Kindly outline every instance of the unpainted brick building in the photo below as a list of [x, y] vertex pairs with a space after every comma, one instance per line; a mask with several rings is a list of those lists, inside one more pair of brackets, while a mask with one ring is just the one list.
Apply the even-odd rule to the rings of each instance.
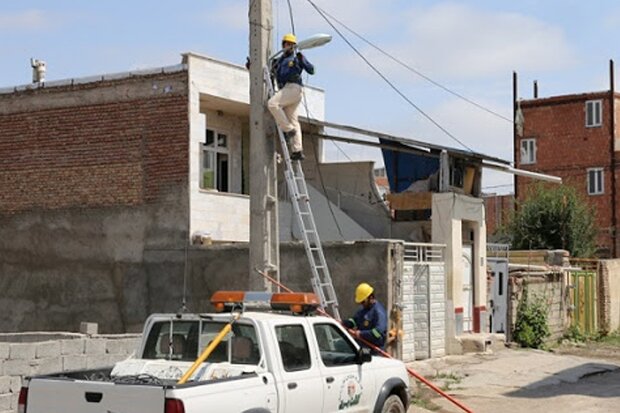
[[[616, 236], [619, 211], [617, 159], [620, 148], [617, 120], [620, 109], [620, 94], [613, 92], [613, 87], [608, 91], [521, 100], [519, 104], [524, 121], [522, 133], [516, 133], [514, 141], [515, 163], [521, 169], [544, 173], [561, 177], [564, 185], [572, 185], [595, 210], [598, 229], [597, 243], [600, 255], [604, 257], [618, 257], [618, 244]], [[528, 189], [533, 181], [527, 177], [515, 176], [515, 194], [517, 202], [527, 197]]]

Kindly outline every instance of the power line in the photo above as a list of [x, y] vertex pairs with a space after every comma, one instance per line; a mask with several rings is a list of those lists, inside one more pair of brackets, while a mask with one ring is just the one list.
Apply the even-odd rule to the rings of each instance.
[[[318, 155], [315, 145], [311, 143], [315, 160], [315, 165], [319, 176], [319, 180], [321, 185], [324, 196], [327, 202], [328, 208], [333, 219], [339, 234], [344, 241], [345, 239], [344, 235], [334, 211], [331, 204], [324, 181], [319, 162]], [[305, 92], [301, 92], [303, 93], [303, 100], [307, 116], [311, 116], [309, 109]], [[348, 155], [344, 154], [346, 155], [348, 159]]]
[[476, 107], [503, 120], [513, 123], [513, 121], [507, 117], [486, 107], [459, 93], [450, 89], [417, 70], [405, 62], [399, 59], [365, 38], [345, 24], [323, 9], [320, 10], [348, 31], [373, 48], [392, 60], [430, 83]]
[[295, 33], [295, 27], [294, 22], [292, 5], [290, 0], [287, 0], [288, 5], [289, 13], [291, 27], [291, 31], [294, 35]]
[[[307, 118], [319, 121], [312, 113], [309, 109], [305, 93], [304, 93], [303, 97], [304, 105], [306, 113]], [[335, 146], [337, 150], [343, 154], [350, 162], [353, 162], [353, 160], [340, 146], [335, 140], [330, 139], [330, 142]], [[307, 74], [306, 77], [305, 84], [309, 84], [309, 77]]]
[[410, 99], [399, 89], [375, 66], [362, 54], [332, 22], [312, 0], [307, 0], [308, 2], [321, 16], [354, 52], [403, 99], [449, 137], [471, 152], [475, 152], [472, 149], [436, 121]]

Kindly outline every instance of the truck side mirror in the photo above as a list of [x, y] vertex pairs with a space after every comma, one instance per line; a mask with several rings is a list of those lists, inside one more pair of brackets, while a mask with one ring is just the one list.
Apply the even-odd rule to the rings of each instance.
[[358, 350], [356, 357], [356, 364], [360, 365], [364, 363], [372, 361], [372, 357], [370, 349], [362, 347]]

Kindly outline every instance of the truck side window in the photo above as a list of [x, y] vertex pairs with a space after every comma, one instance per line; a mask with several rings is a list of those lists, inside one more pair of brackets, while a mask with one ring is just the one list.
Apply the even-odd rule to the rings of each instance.
[[309, 369], [311, 365], [309, 349], [307, 339], [302, 325], [286, 325], [284, 326], [277, 326], [275, 330], [281, 357], [285, 371], [289, 372]]
[[343, 365], [355, 363], [357, 351], [351, 342], [346, 337], [342, 331], [332, 324], [326, 323], [316, 323], [314, 327], [315, 334], [321, 357], [323, 363], [326, 367]]

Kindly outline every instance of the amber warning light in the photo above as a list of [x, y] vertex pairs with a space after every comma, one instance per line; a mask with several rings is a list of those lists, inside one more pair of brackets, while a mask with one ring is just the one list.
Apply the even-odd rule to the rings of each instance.
[[320, 305], [315, 293], [278, 293], [256, 292], [230, 291], [217, 291], [212, 295], [211, 302], [218, 313], [226, 310], [230, 311], [235, 309], [254, 310], [267, 310], [290, 311], [297, 314], [308, 313], [316, 310]]

